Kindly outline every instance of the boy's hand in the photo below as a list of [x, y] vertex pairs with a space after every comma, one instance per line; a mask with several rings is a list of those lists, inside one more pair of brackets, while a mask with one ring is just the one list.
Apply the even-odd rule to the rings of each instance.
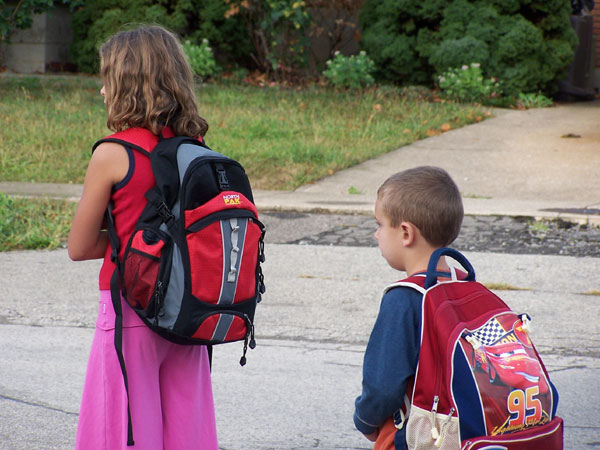
[[379, 433], [379, 430], [376, 431], [370, 434], [366, 434], [364, 435], [369, 441], [374, 442], [375, 442]]

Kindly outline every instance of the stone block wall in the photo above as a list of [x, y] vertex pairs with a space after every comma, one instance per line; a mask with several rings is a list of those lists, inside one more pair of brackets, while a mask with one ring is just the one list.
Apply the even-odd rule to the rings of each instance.
[[11, 71], [19, 73], [44, 73], [50, 70], [55, 71], [62, 71], [69, 67], [68, 49], [72, 39], [71, 15], [68, 9], [63, 7], [56, 7], [46, 13], [34, 15], [32, 27], [26, 30], [18, 30], [11, 34], [9, 43], [2, 44], [0, 51], [0, 65]]

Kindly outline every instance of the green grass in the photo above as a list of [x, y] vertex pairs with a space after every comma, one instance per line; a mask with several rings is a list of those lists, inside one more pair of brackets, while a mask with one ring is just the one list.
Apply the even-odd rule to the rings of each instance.
[[[202, 115], [208, 120], [210, 128], [206, 138], [208, 144], [214, 149], [240, 161], [248, 173], [254, 188], [271, 189], [293, 189], [420, 139], [480, 120], [487, 114], [482, 107], [430, 101], [423, 95], [404, 95], [401, 89], [390, 87], [360, 91], [341, 92], [316, 86], [301, 89], [213, 84], [204, 84], [197, 88], [197, 97]], [[73, 183], [82, 183], [92, 144], [108, 133], [104, 106], [99, 91], [102, 83], [96, 78], [74, 77], [6, 77], [0, 77], [0, 180]]]
[[[305, 88], [262, 87], [230, 84], [204, 84], [197, 87], [197, 98], [201, 113], [211, 125], [205, 140], [212, 148], [238, 160], [245, 168], [255, 189], [293, 189], [415, 141], [478, 121], [490, 114], [482, 107], [432, 101], [426, 90], [385, 87], [360, 91], [341, 92], [316, 86]], [[82, 183], [93, 143], [110, 132], [106, 127], [106, 112], [100, 93], [101, 83], [98, 78], [74, 76], [49, 76], [35, 77], [1, 76], [0, 81], [0, 181]], [[10, 198], [0, 193], [0, 251], [16, 249], [55, 248], [65, 244], [75, 208], [73, 203], [58, 200]], [[350, 185], [349, 193], [359, 192]]]
[[100, 137], [106, 134], [105, 112], [102, 100], [99, 94], [100, 85], [97, 80], [79, 77], [56, 77], [50, 78], [28, 77], [1, 77], [0, 82], [0, 181], [24, 181], [74, 183], [82, 182], [90, 155], [91, 145]]
[[72, 218], [76, 207], [75, 203], [61, 200], [12, 198], [0, 193], [0, 251], [23, 249], [56, 249], [66, 242]]

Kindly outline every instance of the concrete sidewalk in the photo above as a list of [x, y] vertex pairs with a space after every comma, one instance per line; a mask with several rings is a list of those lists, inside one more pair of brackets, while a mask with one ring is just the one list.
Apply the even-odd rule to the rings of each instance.
[[[600, 101], [587, 103], [567, 104], [551, 108], [522, 111], [514, 110], [495, 110], [496, 117], [417, 142], [334, 175], [314, 184], [304, 186], [292, 193], [280, 192], [258, 197], [265, 208], [274, 209], [279, 206], [304, 210], [323, 210], [341, 212], [371, 212], [377, 188], [390, 175], [398, 171], [418, 165], [436, 165], [447, 169], [457, 183], [463, 195], [466, 213], [475, 215], [484, 214], [553, 218], [560, 217], [575, 221], [600, 223]], [[352, 187], [361, 194], [348, 194]]]

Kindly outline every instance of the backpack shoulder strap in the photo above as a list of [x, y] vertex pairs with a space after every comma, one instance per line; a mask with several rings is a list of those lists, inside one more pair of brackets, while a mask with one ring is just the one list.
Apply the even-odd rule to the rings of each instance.
[[149, 130], [142, 128], [131, 128], [113, 134], [97, 141], [92, 148], [92, 153], [101, 144], [105, 142], [113, 142], [130, 147], [143, 154], [149, 157], [152, 150], [158, 142], [158, 137], [152, 134]]
[[395, 282], [389, 285], [384, 288], [384, 294], [390, 290], [397, 287], [406, 287], [411, 288], [421, 293], [421, 294], [425, 294], [426, 290], [424, 287], [425, 279], [425, 274], [418, 274]]
[[[120, 283], [121, 265], [119, 258], [119, 253], [121, 244], [115, 228], [114, 219], [112, 212], [112, 202], [109, 202], [106, 213], [107, 230], [111, 247], [112, 248], [111, 259], [115, 264], [115, 269], [111, 278], [110, 283], [111, 297], [115, 314], [114, 345], [123, 377], [127, 399], [127, 414], [128, 418], [127, 435], [127, 445], [130, 446], [134, 445], [133, 431], [129, 398], [129, 384], [122, 347], [123, 333], [123, 315], [121, 301], [121, 287]], [[92, 149], [92, 153], [102, 142], [114, 142], [134, 149], [144, 155], [150, 157], [151, 151], [155, 146], [159, 139], [149, 131], [141, 128], [135, 128], [119, 132], [109, 136], [96, 142]]]

